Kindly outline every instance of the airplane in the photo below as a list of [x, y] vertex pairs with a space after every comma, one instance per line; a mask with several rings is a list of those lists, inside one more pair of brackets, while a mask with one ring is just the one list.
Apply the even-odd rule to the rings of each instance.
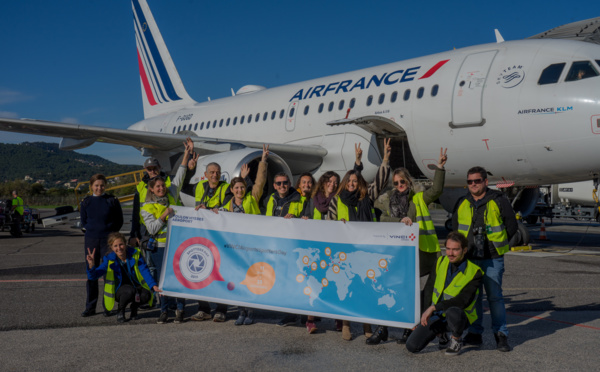
[[[263, 143], [270, 144], [269, 177], [281, 171], [293, 176], [309, 171], [316, 177], [329, 170], [343, 174], [353, 167], [355, 142], [365, 149], [363, 176], [368, 180], [373, 178], [381, 162], [381, 139], [392, 136], [401, 153], [401, 162], [418, 178], [432, 178], [440, 147], [447, 147], [451, 157], [446, 166], [446, 185], [449, 189], [440, 200], [446, 210], [451, 210], [458, 197], [463, 194], [467, 169], [475, 165], [485, 166], [491, 184], [503, 188], [512, 199], [515, 209], [526, 215], [534, 208], [539, 195], [537, 185], [597, 179], [600, 172], [600, 93], [598, 89], [600, 64], [600, 17], [558, 27], [524, 40], [505, 41], [497, 30], [495, 43], [473, 46], [268, 89], [259, 85], [245, 85], [229, 97], [201, 102], [194, 101], [186, 91], [146, 0], [132, 0], [132, 5], [144, 114], [144, 119], [125, 130], [28, 119], [0, 119], [0, 130], [61, 137], [60, 148], [68, 150], [80, 149], [101, 142], [132, 146], [141, 150], [143, 155], [157, 157], [166, 170], [174, 168], [181, 159], [182, 141], [190, 136], [201, 159], [191, 182], [195, 184], [203, 178], [204, 166], [211, 162], [220, 163], [225, 181], [238, 174], [242, 164], [258, 162]], [[193, 205], [193, 197], [181, 197], [186, 205]]]

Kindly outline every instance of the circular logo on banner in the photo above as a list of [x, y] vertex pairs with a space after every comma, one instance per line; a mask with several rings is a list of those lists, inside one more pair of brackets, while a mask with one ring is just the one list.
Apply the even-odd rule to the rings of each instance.
[[215, 280], [220, 281], [225, 281], [219, 272], [220, 264], [220, 255], [218, 250], [214, 243], [207, 239], [199, 237], [195, 237], [185, 241], [180, 245], [175, 253], [173, 265], [174, 272], [176, 277], [181, 284], [190, 289], [203, 289]]

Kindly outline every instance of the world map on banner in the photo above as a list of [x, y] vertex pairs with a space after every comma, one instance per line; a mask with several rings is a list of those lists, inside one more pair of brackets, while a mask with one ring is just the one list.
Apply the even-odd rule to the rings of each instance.
[[[396, 293], [393, 289], [384, 287], [377, 279], [388, 272], [388, 265], [393, 260], [393, 256], [382, 254], [359, 251], [350, 253], [340, 252], [333, 252], [330, 247], [326, 247], [323, 252], [316, 248], [297, 248], [293, 250], [297, 255], [296, 265], [301, 273], [296, 276], [296, 281], [304, 286], [301, 291], [308, 296], [311, 307], [315, 300], [325, 291], [334, 289], [340, 301], [344, 301], [348, 295], [352, 295], [352, 286], [353, 280], [357, 275], [363, 284], [369, 282], [373, 291], [381, 294], [378, 300], [378, 305], [384, 305], [391, 309], [396, 303], [395, 297]], [[329, 287], [332, 282], [335, 286]]]

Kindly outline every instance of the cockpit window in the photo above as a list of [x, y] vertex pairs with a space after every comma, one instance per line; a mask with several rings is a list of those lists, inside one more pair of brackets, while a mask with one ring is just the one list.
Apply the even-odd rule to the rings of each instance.
[[543, 70], [541, 75], [538, 81], [538, 85], [554, 84], [557, 83], [564, 68], [566, 64], [564, 63], [560, 63], [556, 64], [553, 64], [547, 67]]
[[598, 76], [598, 73], [590, 61], [575, 61], [572, 65], [566, 78], [565, 81], [575, 81], [584, 79]]

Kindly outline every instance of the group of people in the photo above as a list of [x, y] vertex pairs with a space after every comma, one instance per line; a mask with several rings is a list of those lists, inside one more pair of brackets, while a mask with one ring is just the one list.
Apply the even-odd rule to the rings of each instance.
[[[416, 223], [419, 227], [419, 274], [428, 277], [422, 296], [422, 320], [415, 328], [404, 330], [399, 342], [412, 352], [418, 352], [437, 337], [439, 347], [451, 355], [459, 354], [463, 344], [478, 346], [482, 344], [483, 289], [489, 303], [494, 334], [499, 351], [510, 351], [502, 287], [505, 254], [509, 249], [509, 239], [517, 232], [517, 223], [510, 203], [502, 193], [488, 188], [487, 172], [481, 167], [470, 168], [467, 175], [468, 193], [457, 202], [453, 216], [453, 230], [445, 240], [446, 256], [440, 256], [440, 247], [428, 206], [442, 195], [445, 178], [446, 150], [441, 149], [432, 187], [419, 192], [407, 169], [398, 167], [392, 174], [393, 188], [387, 192], [386, 204], [376, 210], [375, 203], [386, 187], [390, 174], [389, 158], [392, 149], [388, 138], [384, 143], [383, 159], [373, 182], [369, 184], [362, 176], [362, 149], [356, 144], [354, 169], [347, 172], [343, 178], [333, 171], [325, 172], [317, 182], [309, 172], [300, 175], [294, 188], [287, 173], [276, 173], [273, 184], [274, 192], [266, 197], [262, 211], [260, 202], [267, 179], [268, 146], [264, 146], [255, 180], [248, 178], [250, 170], [246, 164], [242, 167], [240, 177], [233, 178], [229, 184], [221, 179], [221, 166], [215, 162], [206, 165], [205, 178], [194, 187], [196, 209], [209, 209], [216, 213], [226, 212], [256, 214], [275, 217], [341, 221]], [[157, 323], [167, 323], [169, 309], [175, 309], [175, 323], [183, 322], [185, 300], [163, 296], [154, 297], [161, 292], [157, 285], [163, 260], [168, 218], [173, 215], [173, 205], [180, 205], [179, 193], [190, 178], [185, 171], [195, 168], [198, 157], [193, 151], [193, 142], [189, 139], [184, 143], [185, 149], [183, 159], [173, 179], [162, 173], [158, 159], [148, 158], [144, 165], [147, 173], [137, 187], [129, 241], [118, 232], [122, 225], [122, 212], [117, 199], [104, 193], [106, 179], [100, 175], [93, 176], [90, 182], [92, 194], [81, 203], [81, 221], [86, 230], [85, 240], [88, 281], [88, 296], [82, 317], [95, 314], [98, 295], [98, 279], [105, 275], [104, 314], [109, 317], [117, 302], [117, 321], [125, 322], [125, 308], [131, 303], [131, 319], [136, 319], [139, 307], [152, 305], [159, 299], [161, 311]], [[197, 313], [190, 318], [197, 321], [211, 320], [221, 322], [226, 320], [227, 304], [217, 304], [212, 316], [209, 302], [199, 301]], [[367, 344], [375, 345], [388, 339], [388, 327], [362, 324]], [[248, 308], [240, 308], [235, 325], [247, 325], [254, 323], [254, 311]], [[336, 330], [341, 331], [343, 340], [352, 340], [349, 321], [336, 320]], [[314, 334], [317, 330], [314, 316], [308, 316], [305, 321], [307, 331]], [[290, 314], [276, 324], [283, 326], [296, 323], [298, 315]]]

